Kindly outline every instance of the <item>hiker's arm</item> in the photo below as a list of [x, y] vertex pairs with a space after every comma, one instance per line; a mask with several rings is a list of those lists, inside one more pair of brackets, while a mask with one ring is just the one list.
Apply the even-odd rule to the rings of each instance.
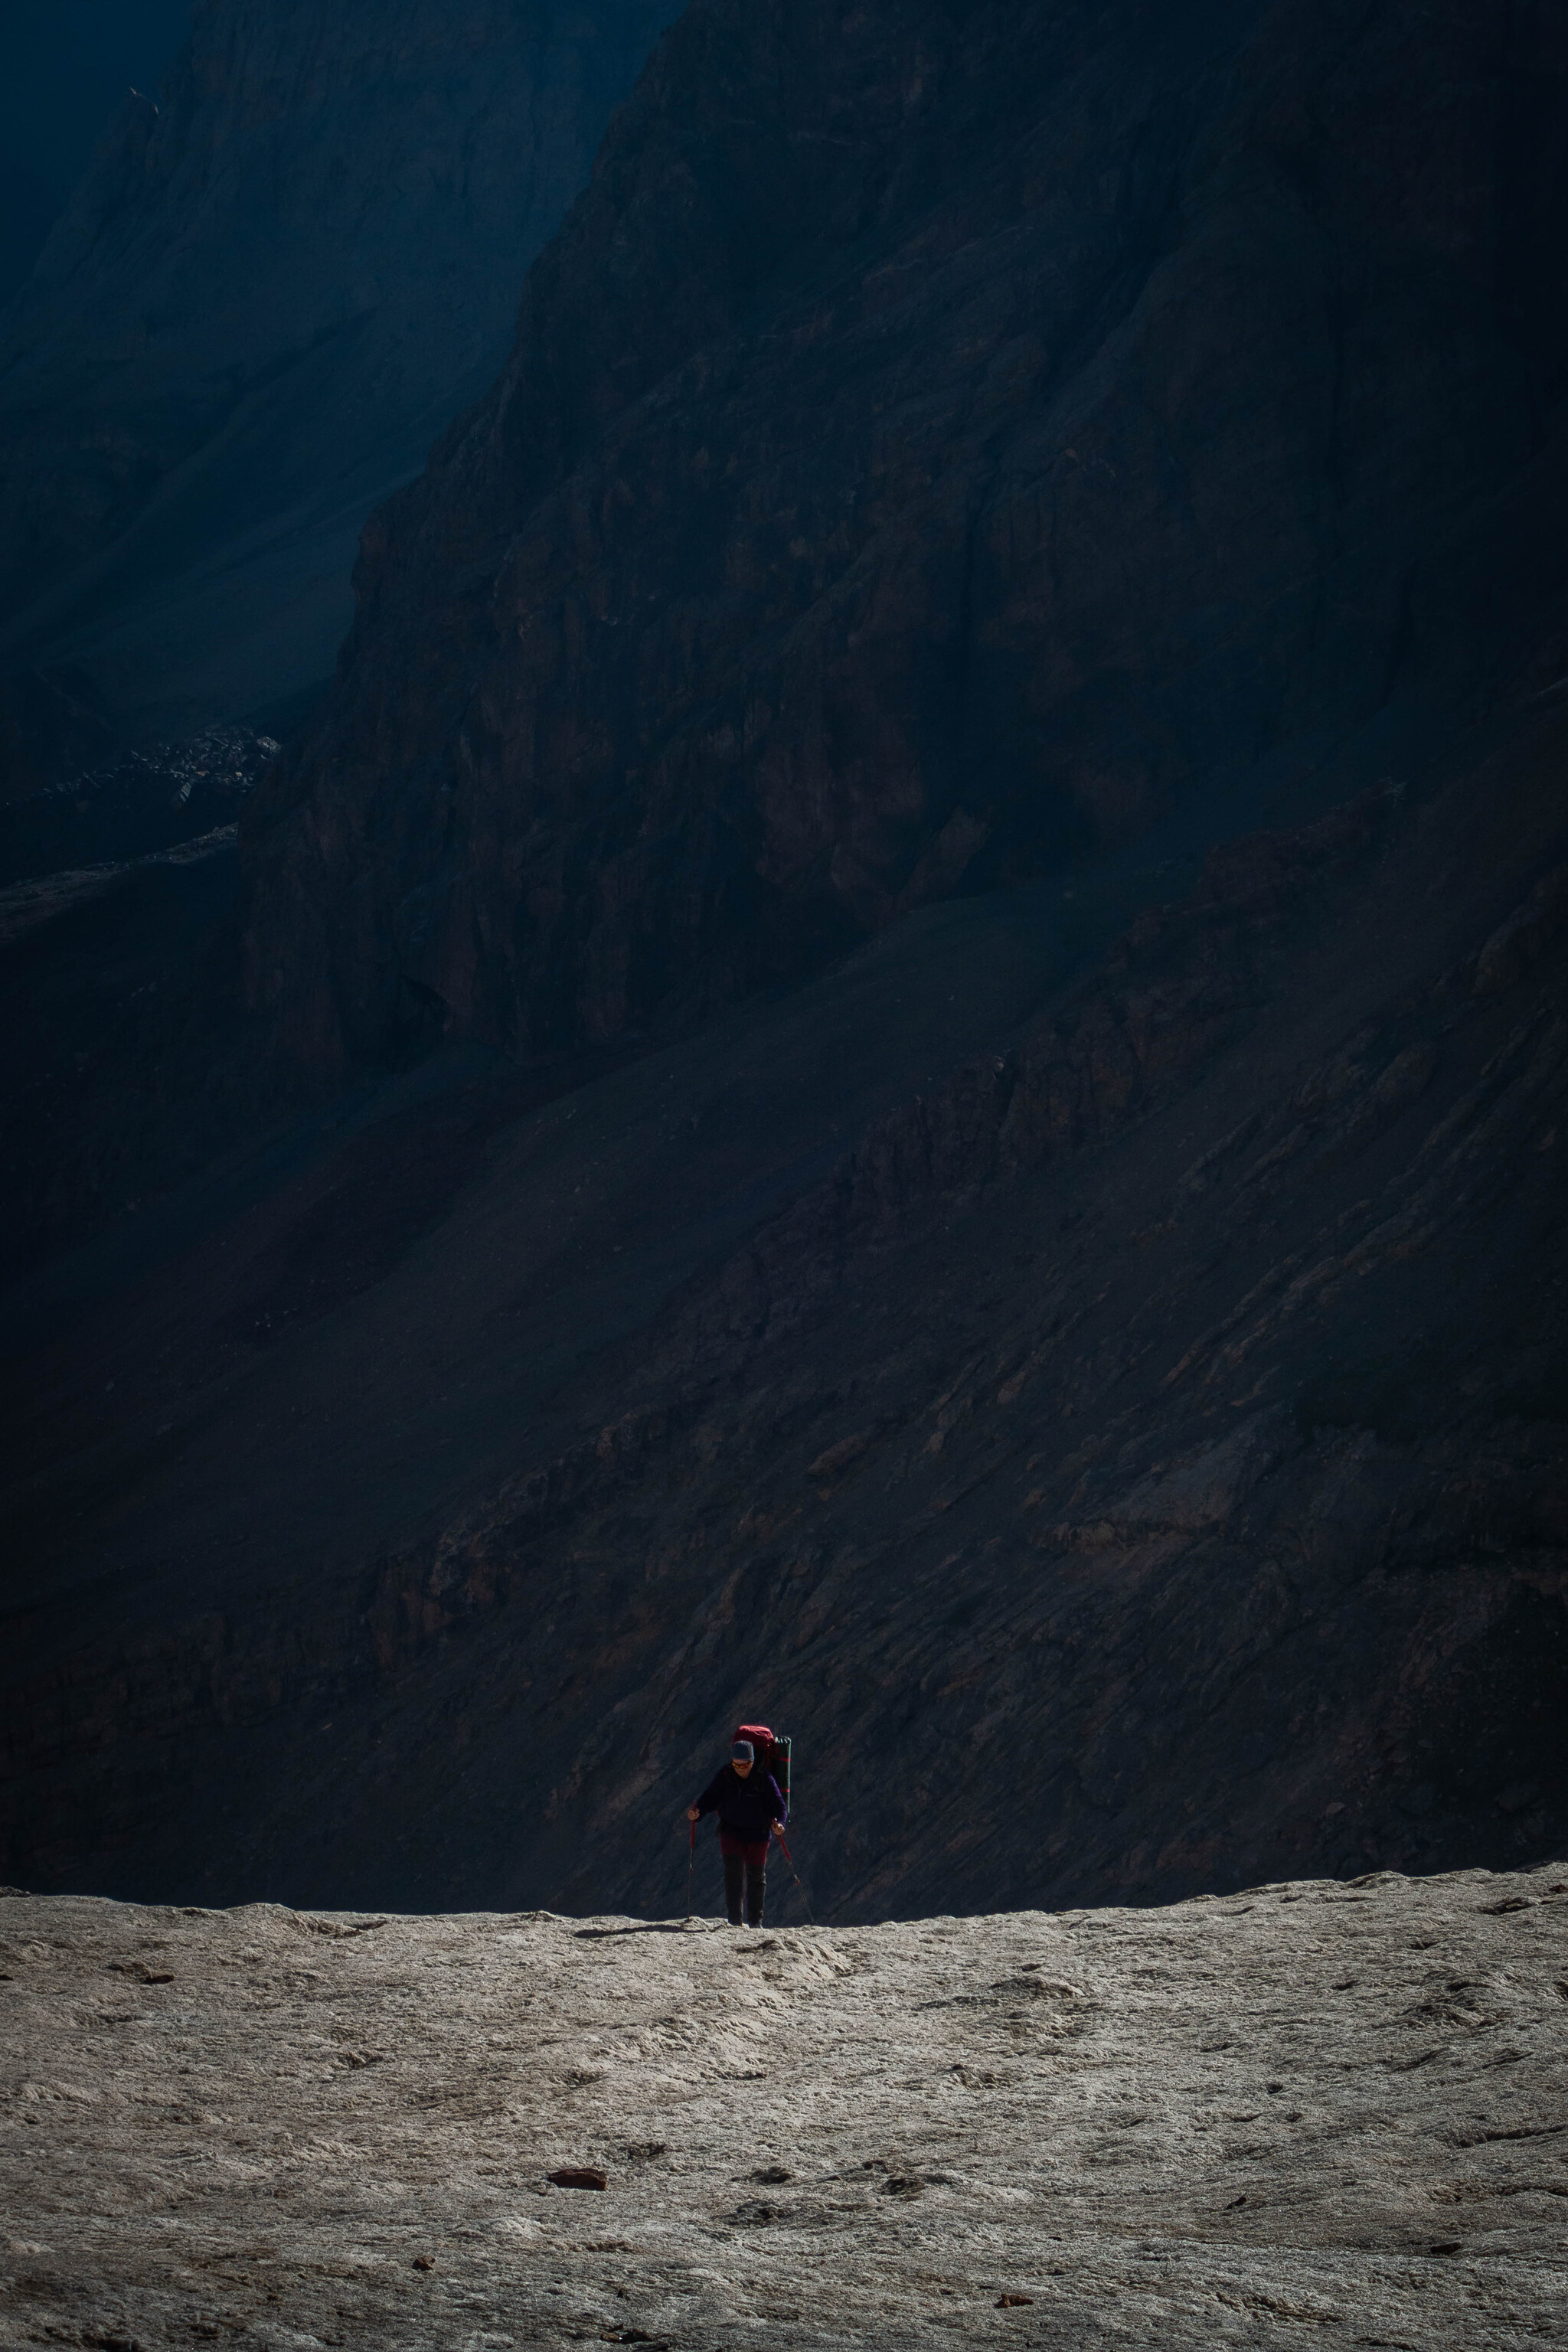
[[722, 1769], [692, 1806], [688, 1808], [687, 1818], [694, 1822], [717, 1810], [720, 1800], [720, 1785], [723, 1775]]

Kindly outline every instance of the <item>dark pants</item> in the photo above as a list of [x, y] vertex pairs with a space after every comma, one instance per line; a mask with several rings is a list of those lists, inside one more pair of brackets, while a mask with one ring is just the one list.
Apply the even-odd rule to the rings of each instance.
[[730, 1924], [739, 1927], [742, 1923], [742, 1889], [744, 1895], [746, 1923], [753, 1928], [762, 1926], [764, 1904], [766, 1845], [746, 1851], [725, 1852], [723, 1858], [726, 1901]]

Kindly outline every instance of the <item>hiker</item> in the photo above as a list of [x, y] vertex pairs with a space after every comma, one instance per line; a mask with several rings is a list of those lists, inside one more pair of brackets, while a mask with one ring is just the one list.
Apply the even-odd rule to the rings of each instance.
[[754, 1745], [750, 1739], [737, 1736], [730, 1758], [686, 1814], [693, 1824], [709, 1812], [718, 1812], [729, 1924], [741, 1927], [743, 1890], [746, 1924], [754, 1929], [763, 1924], [768, 1846], [772, 1836], [782, 1832], [787, 1819], [787, 1805], [774, 1780], [764, 1770], [757, 1769]]

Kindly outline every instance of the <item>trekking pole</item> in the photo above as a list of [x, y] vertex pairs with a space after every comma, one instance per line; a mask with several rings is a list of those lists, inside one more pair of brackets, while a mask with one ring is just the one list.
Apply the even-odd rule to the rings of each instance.
[[692, 1916], [691, 1902], [695, 1852], [696, 1822], [689, 1823], [689, 1862], [686, 1921], [689, 1923]]
[[782, 1832], [777, 1832], [778, 1840], [807, 1912], [808, 1921], [815, 1927], [816, 1922], [808, 1896], [794, 1864], [789, 1849]]

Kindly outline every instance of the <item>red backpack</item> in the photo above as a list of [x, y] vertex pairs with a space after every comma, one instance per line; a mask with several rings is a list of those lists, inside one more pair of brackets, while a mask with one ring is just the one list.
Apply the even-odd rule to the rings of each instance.
[[786, 1736], [777, 1736], [765, 1725], [742, 1724], [734, 1730], [734, 1739], [751, 1741], [757, 1768], [773, 1778], [783, 1795], [787, 1811], [790, 1801], [791, 1738]]

